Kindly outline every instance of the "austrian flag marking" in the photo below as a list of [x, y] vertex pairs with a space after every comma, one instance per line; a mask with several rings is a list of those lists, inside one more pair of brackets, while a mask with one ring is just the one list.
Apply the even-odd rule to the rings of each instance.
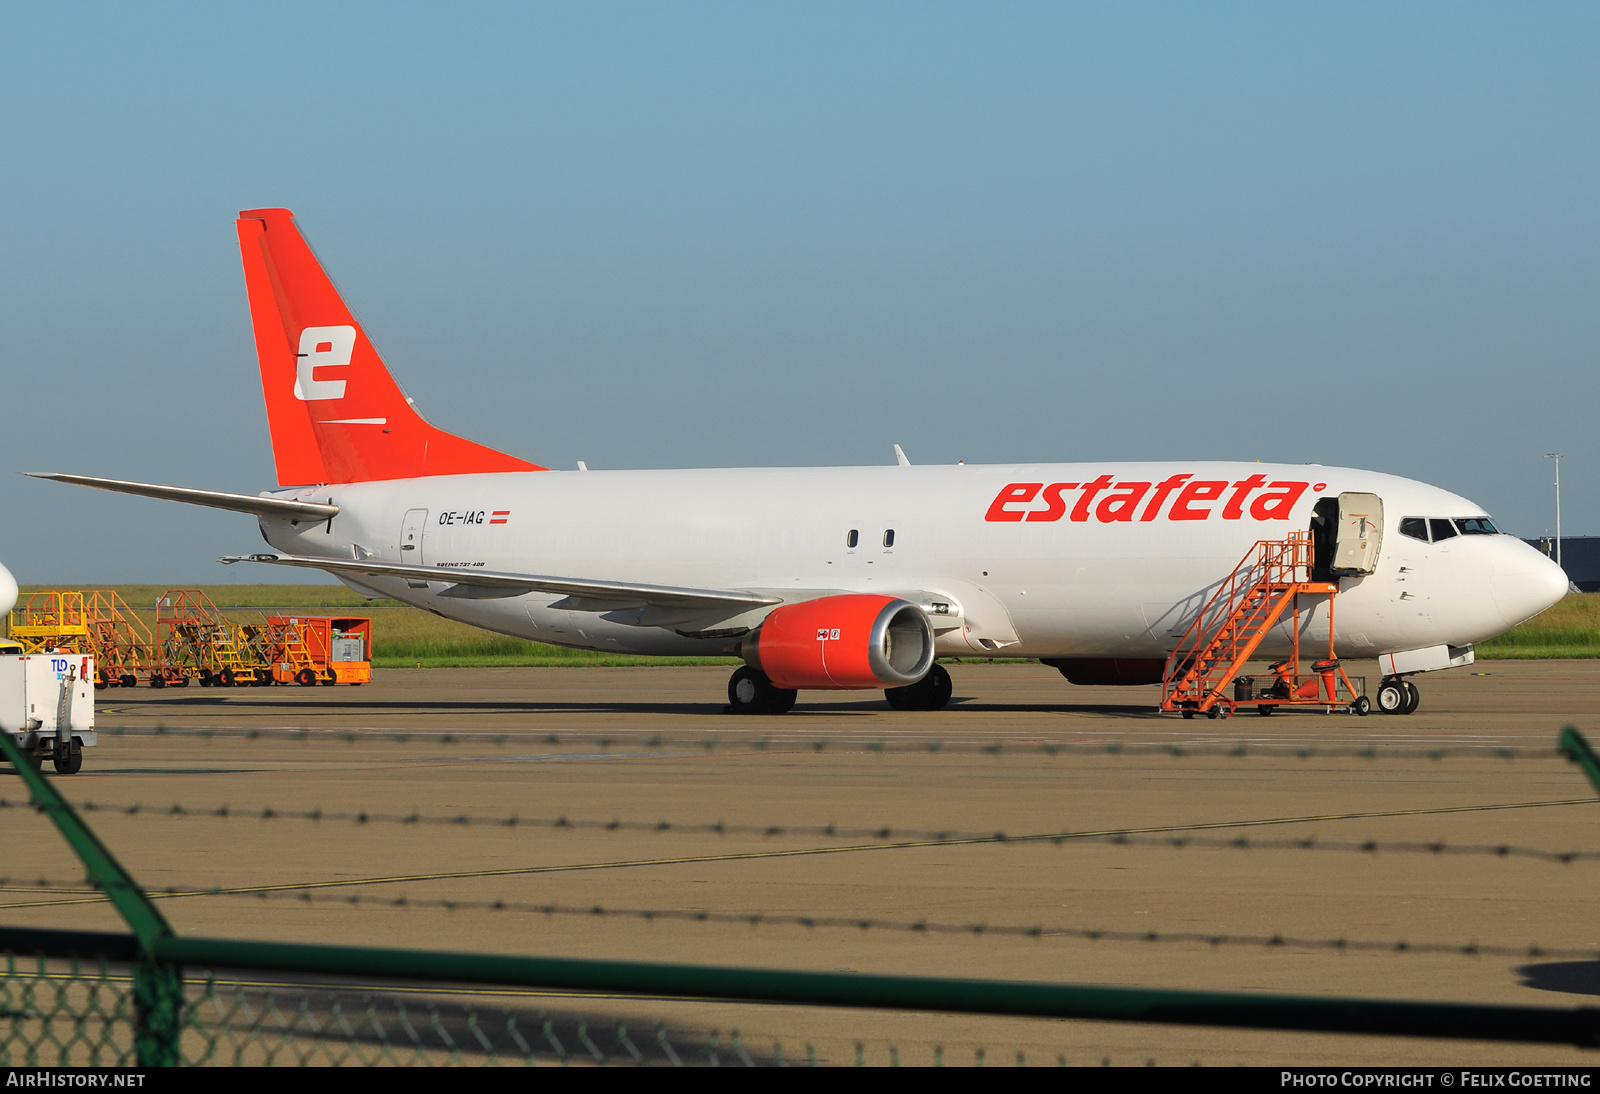
[[1086, 483], [1009, 483], [1000, 490], [984, 516], [987, 522], [1054, 522], [1066, 518], [1075, 523], [1093, 519], [1101, 523], [1167, 520], [1195, 521], [1209, 519], [1215, 511], [1224, 520], [1241, 520], [1246, 511], [1254, 521], [1285, 520], [1311, 483], [1299, 481], [1269, 481], [1258, 473], [1232, 483], [1225, 480], [1195, 480], [1191, 474], [1172, 475], [1158, 483], [1117, 481], [1108, 473]]
[[503, 524], [507, 523], [510, 515], [510, 511], [493, 511], [491, 514], [490, 524]]

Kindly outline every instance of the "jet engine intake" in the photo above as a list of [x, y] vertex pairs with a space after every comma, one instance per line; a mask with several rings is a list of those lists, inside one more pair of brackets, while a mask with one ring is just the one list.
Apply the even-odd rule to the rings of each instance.
[[766, 674], [776, 688], [788, 689], [872, 689], [900, 687], [919, 681], [931, 669], [934, 658], [934, 632], [923, 610], [906, 600], [881, 595], [848, 594], [820, 598], [775, 609], [740, 644], [740, 654], [748, 665]]

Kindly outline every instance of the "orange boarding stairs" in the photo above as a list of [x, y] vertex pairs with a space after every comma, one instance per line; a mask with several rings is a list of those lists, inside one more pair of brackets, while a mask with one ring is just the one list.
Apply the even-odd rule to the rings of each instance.
[[[1231, 715], [1237, 701], [1226, 692], [1268, 633], [1288, 612], [1292, 621], [1293, 658], [1281, 666], [1292, 666], [1287, 674], [1275, 665], [1279, 678], [1292, 678], [1299, 685], [1299, 597], [1303, 594], [1335, 595], [1339, 589], [1337, 582], [1311, 581], [1314, 544], [1309, 532], [1294, 532], [1284, 541], [1263, 540], [1255, 544], [1198, 615], [1171, 654], [1163, 682], [1162, 711], [1180, 711], [1188, 718], [1199, 712], [1213, 718], [1223, 714]], [[1318, 680], [1282, 695], [1281, 703], [1335, 703], [1333, 674], [1344, 676], [1332, 654], [1332, 602], [1328, 600], [1329, 659], [1313, 667], [1328, 692], [1324, 700]]]

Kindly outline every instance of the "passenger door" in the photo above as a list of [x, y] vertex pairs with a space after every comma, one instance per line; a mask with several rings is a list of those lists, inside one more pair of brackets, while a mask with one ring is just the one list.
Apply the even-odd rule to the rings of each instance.
[[1336, 545], [1331, 570], [1335, 576], [1370, 575], [1376, 571], [1382, 544], [1383, 520], [1383, 508], [1381, 500], [1375, 494], [1347, 492], [1339, 494], [1339, 520]]

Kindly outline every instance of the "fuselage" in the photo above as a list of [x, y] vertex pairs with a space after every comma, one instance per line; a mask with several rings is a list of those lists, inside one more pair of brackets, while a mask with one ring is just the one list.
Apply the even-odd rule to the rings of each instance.
[[[1562, 571], [1537, 551], [1504, 534], [1403, 535], [1403, 520], [1485, 520], [1481, 506], [1432, 485], [1374, 472], [1318, 465], [1197, 463], [920, 466], [463, 474], [278, 490], [273, 496], [337, 503], [338, 516], [317, 525], [263, 517], [262, 534], [274, 548], [297, 555], [369, 559], [439, 568], [438, 582], [362, 577], [359, 588], [494, 631], [568, 646], [662, 655], [721, 653], [732, 633], [757, 619], [668, 619], [574, 609], [558, 596], [534, 593], [492, 600], [445, 596], [451, 570], [470, 569], [758, 592], [793, 602], [844, 591], [894, 594], [960, 619], [938, 634], [940, 653], [1049, 658], [1165, 657], [1210, 595], [1256, 543], [1314, 527], [1318, 502], [1355, 492], [1382, 499], [1381, 547], [1371, 574], [1341, 577], [1334, 605], [1336, 653], [1356, 658], [1438, 645], [1466, 646], [1504, 631], [1557, 602], [1569, 587]], [[1328, 598], [1321, 597], [1299, 619], [1325, 636]], [[1269, 655], [1288, 651], [1287, 621], [1261, 647]]]

